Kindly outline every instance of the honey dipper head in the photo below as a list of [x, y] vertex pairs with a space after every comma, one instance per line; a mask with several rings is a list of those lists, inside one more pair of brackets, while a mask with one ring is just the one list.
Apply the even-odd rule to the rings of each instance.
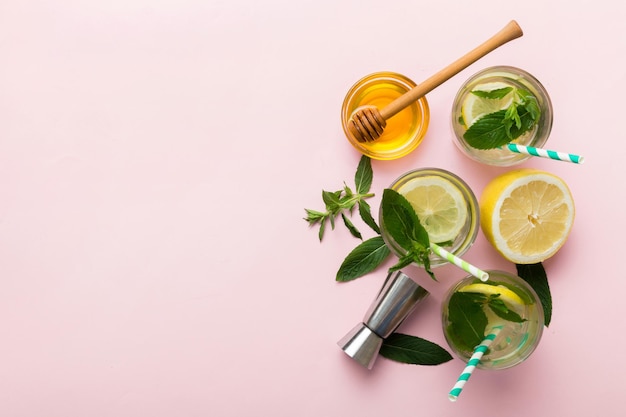
[[357, 109], [351, 117], [348, 123], [348, 131], [360, 142], [372, 142], [378, 139], [382, 134], [386, 125], [386, 121], [381, 115], [378, 109], [372, 106], [368, 106]]

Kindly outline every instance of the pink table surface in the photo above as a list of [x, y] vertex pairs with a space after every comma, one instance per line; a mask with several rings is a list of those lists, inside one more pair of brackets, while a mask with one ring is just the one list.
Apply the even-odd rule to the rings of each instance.
[[[621, 416], [619, 402], [623, 395], [626, 281], [621, 270], [626, 144], [623, 125], [626, 39], [621, 32], [626, 16], [624, 3], [577, 1], [342, 1], [60, 0], [1, 1], [0, 7], [0, 417], [149, 416], [488, 416]], [[369, 373], [344, 355], [335, 343], [361, 319], [384, 279], [384, 270], [344, 285], [333, 281], [340, 262], [358, 242], [340, 227], [321, 243], [302, 219], [305, 208], [321, 208], [321, 191], [350, 183], [360, 156], [345, 140], [338, 115], [345, 92], [358, 78], [381, 69], [400, 72], [419, 82], [492, 35], [510, 20], [516, 18], [526, 35], [487, 56], [428, 95], [432, 120], [425, 140], [417, 151], [396, 161], [374, 161], [373, 210], [377, 212], [381, 191], [403, 172], [428, 165], [461, 174], [478, 196], [488, 180], [507, 169], [479, 165], [461, 155], [453, 146], [448, 118], [452, 99], [462, 81], [480, 69], [496, 64], [515, 65], [532, 73], [549, 89], [555, 112], [550, 147], [585, 155], [583, 166], [536, 159], [522, 165], [552, 171], [570, 184], [578, 215], [569, 240], [556, 256], [545, 262], [554, 301], [554, 317], [537, 350], [523, 365], [502, 372], [476, 372], [456, 404], [446, 398], [463, 365], [459, 358], [434, 368], [403, 365], [381, 358]], [[432, 293], [399, 330], [445, 345], [438, 312], [444, 292], [466, 273], [449, 265], [438, 270], [438, 283], [413, 266], [405, 270]], [[465, 258], [479, 266], [514, 271], [480, 236]]]

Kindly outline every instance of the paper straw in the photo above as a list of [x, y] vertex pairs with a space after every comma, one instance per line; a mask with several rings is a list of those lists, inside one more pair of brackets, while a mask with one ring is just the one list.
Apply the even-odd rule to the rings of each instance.
[[505, 146], [511, 151], [517, 153], [524, 154], [546, 158], [561, 161], [569, 162], [578, 164], [582, 164], [584, 162], [584, 158], [578, 155], [537, 148], [534, 147], [521, 145], [512, 143], [509, 143]]
[[433, 243], [430, 243], [430, 247], [433, 252], [472, 275], [478, 278], [482, 281], [487, 281], [489, 277], [488, 273], [468, 263], [467, 261], [463, 260], [450, 252], [439, 246]]
[[478, 364], [487, 350], [501, 330], [503, 326], [495, 326], [485, 338], [475, 349], [466, 366], [448, 396], [450, 401], [455, 402], [462, 391], [464, 386], [469, 379]]

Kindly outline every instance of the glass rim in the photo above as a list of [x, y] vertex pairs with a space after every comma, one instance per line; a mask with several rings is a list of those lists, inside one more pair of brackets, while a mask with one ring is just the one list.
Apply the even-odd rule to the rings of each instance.
[[377, 71], [364, 76], [350, 87], [343, 100], [341, 110], [341, 123], [344, 134], [350, 144], [357, 150], [363, 154], [373, 159], [382, 160], [391, 160], [400, 158], [407, 155], [415, 150], [421, 143], [425, 137], [430, 121], [430, 110], [426, 95], [420, 98], [409, 106], [415, 109], [415, 116], [421, 120], [420, 124], [416, 125], [415, 130], [410, 136], [408, 140], [391, 149], [377, 149], [375, 141], [373, 144], [360, 142], [349, 132], [347, 123], [356, 109], [366, 106], [369, 104], [350, 105], [354, 103], [356, 95], [362, 90], [375, 83], [386, 80], [399, 86], [405, 93], [418, 84], [405, 75], [392, 71]]

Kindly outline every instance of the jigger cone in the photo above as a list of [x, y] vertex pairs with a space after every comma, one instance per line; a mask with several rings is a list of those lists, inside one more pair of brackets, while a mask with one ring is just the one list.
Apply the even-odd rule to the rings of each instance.
[[400, 271], [388, 275], [381, 290], [365, 315], [363, 322], [356, 326], [337, 343], [346, 354], [368, 369], [372, 369], [384, 339], [388, 337], [429, 293], [409, 277]]

